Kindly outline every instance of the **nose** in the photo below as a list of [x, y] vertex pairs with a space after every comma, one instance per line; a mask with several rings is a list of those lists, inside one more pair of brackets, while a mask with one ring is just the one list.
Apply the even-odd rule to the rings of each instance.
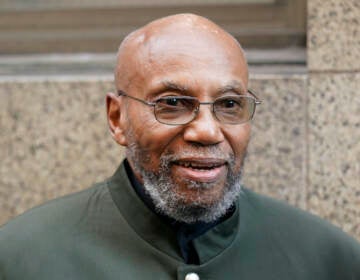
[[224, 136], [221, 127], [221, 125], [217, 119], [216, 119], [211, 110], [211, 106], [200, 106], [198, 113], [194, 120], [187, 124], [184, 130], [183, 136], [185, 141], [186, 141], [203, 145], [212, 145], [220, 143], [224, 140]]

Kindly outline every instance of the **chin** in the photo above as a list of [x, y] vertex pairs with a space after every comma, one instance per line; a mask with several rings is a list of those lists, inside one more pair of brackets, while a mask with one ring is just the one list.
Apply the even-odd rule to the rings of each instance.
[[191, 183], [187, 182], [177, 183], [178, 187], [174, 190], [174, 196], [177, 197], [180, 202], [185, 205], [194, 205], [206, 207], [211, 207], [215, 204], [222, 200], [224, 195], [225, 187], [223, 182], [219, 183], [207, 183], [192, 181]]

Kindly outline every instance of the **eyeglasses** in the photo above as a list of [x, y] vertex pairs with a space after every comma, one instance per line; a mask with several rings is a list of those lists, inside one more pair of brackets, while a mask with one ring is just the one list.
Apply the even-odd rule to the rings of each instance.
[[118, 90], [119, 96], [125, 96], [154, 108], [154, 113], [156, 120], [163, 124], [172, 125], [183, 125], [191, 122], [197, 115], [199, 111], [200, 105], [212, 105], [212, 111], [217, 120], [225, 124], [240, 124], [245, 123], [251, 120], [255, 112], [256, 105], [262, 104], [261, 102], [254, 93], [249, 90], [247, 91], [252, 95], [238, 95], [224, 96], [216, 99], [212, 102], [200, 102], [197, 98], [189, 96], [167, 96], [156, 99], [154, 102], [151, 102], [131, 96], [120, 90]]

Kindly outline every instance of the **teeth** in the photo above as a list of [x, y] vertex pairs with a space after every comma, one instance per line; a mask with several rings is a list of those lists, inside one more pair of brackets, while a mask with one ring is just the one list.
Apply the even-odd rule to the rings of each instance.
[[218, 166], [217, 164], [211, 164], [204, 166], [203, 164], [199, 164], [192, 162], [179, 162], [179, 165], [183, 166], [187, 168], [191, 168], [204, 169], [209, 169], [214, 168]]

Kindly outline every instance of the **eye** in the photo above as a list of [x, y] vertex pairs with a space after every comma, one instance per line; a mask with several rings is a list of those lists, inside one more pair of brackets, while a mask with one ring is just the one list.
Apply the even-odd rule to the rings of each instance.
[[229, 99], [225, 99], [223, 103], [224, 103], [223, 106], [227, 108], [232, 108], [238, 105], [238, 104], [235, 100]]
[[156, 102], [158, 106], [177, 109], [184, 108], [191, 108], [195, 105], [193, 105], [194, 101], [192, 99], [180, 96], [179, 97], [173, 96], [167, 96], [169, 97], [164, 97], [157, 100]]
[[175, 97], [170, 97], [165, 99], [164, 99], [162, 103], [163, 103], [169, 106], [179, 106], [180, 104], [180, 99]]
[[170, 97], [163, 97], [156, 100], [157, 105], [163, 107], [173, 107], [175, 108], [183, 105], [182, 104], [181, 98], [169, 96]]
[[216, 102], [216, 107], [222, 109], [239, 109], [243, 107], [243, 102], [241, 98], [231, 97], [227, 97], [229, 98], [224, 98], [217, 101]]

